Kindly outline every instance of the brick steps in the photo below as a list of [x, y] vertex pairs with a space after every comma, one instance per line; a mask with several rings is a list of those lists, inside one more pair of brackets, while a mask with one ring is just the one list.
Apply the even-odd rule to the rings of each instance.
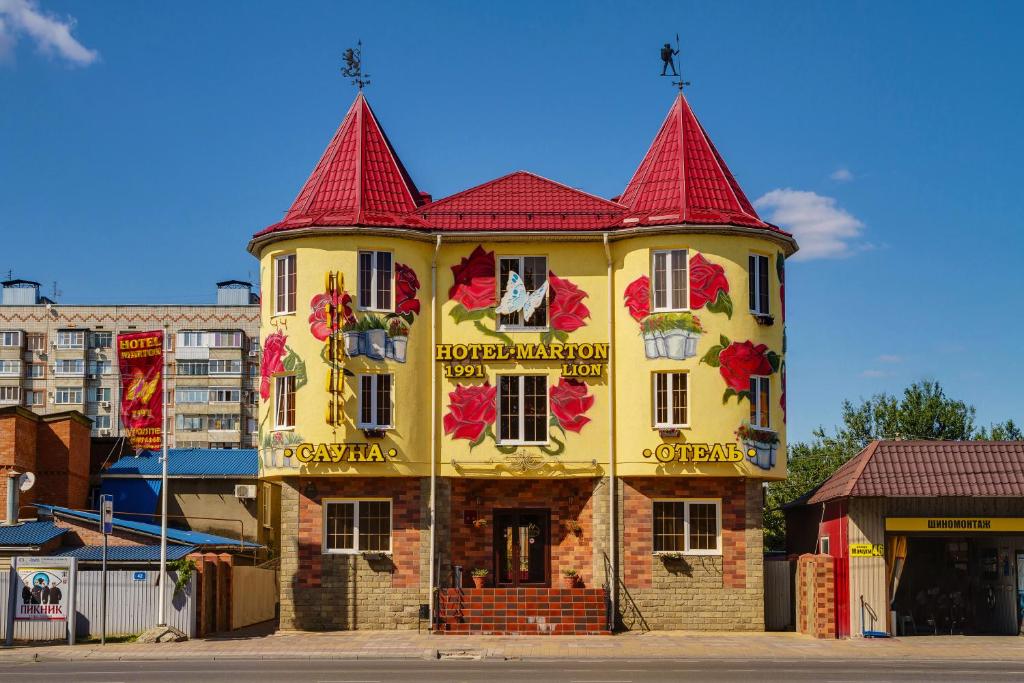
[[435, 632], [440, 634], [513, 635], [607, 635], [606, 591], [602, 589], [583, 588], [565, 589], [537, 588], [511, 588], [457, 589], [451, 588], [441, 590], [438, 617], [440, 624]]

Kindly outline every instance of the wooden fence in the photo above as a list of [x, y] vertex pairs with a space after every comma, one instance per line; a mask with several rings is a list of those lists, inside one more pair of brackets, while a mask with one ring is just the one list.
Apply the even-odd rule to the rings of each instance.
[[771, 631], [793, 630], [795, 626], [794, 619], [794, 596], [792, 591], [794, 578], [794, 562], [787, 560], [774, 560], [765, 559], [764, 564], [764, 571], [765, 629]]
[[[156, 624], [158, 613], [158, 589], [156, 585], [158, 571], [143, 571], [119, 570], [107, 572], [107, 635], [140, 633]], [[96, 570], [83, 570], [79, 569], [76, 594], [77, 638], [99, 637], [101, 626], [101, 572]], [[181, 592], [175, 593], [175, 573], [169, 572], [162, 591], [165, 602], [165, 616], [167, 624], [194, 638], [196, 634], [195, 575]], [[66, 638], [66, 626], [64, 622], [20, 621], [15, 623], [14, 640], [33, 640], [46, 641]], [[0, 604], [4, 618], [0, 623], [0, 639], [6, 638], [6, 614], [9, 591], [10, 571], [0, 571]]]

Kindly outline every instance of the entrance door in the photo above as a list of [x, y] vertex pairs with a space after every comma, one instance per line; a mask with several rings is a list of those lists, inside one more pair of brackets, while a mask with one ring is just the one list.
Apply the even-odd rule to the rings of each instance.
[[494, 510], [494, 554], [496, 586], [508, 587], [527, 586], [549, 586], [550, 550], [550, 509], [512, 509], [508, 510]]

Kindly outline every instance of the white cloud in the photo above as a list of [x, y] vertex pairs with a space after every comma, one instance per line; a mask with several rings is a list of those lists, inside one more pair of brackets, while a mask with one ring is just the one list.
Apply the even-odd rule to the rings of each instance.
[[79, 66], [87, 66], [98, 59], [98, 52], [85, 47], [70, 34], [76, 22], [71, 16], [64, 20], [53, 15], [43, 13], [35, 0], [0, 0], [0, 59], [9, 59], [13, 53], [14, 46], [21, 35], [28, 36], [36, 45], [40, 51], [46, 54], [55, 54]]
[[894, 364], [903, 362], [903, 358], [899, 355], [887, 354], [883, 354], [878, 357], [878, 360], [883, 363], [890, 363]]
[[890, 376], [891, 373], [879, 370], [873, 369], [869, 369], [861, 372], [861, 377], [868, 378], [884, 378]]
[[839, 167], [829, 176], [832, 180], [840, 182], [851, 182], [854, 178], [853, 174], [847, 167]]
[[794, 258], [801, 260], [825, 258], [841, 258], [868, 247], [853, 242], [859, 237], [864, 226], [862, 222], [843, 209], [837, 207], [835, 198], [819, 195], [811, 191], [802, 191], [788, 188], [772, 190], [753, 202], [757, 208], [772, 210], [768, 220], [792, 232], [801, 247]]

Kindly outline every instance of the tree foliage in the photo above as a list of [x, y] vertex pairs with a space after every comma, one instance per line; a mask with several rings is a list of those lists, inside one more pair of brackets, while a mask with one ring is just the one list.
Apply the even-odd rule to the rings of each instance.
[[965, 440], [977, 438], [1021, 439], [1021, 430], [1011, 421], [992, 425], [991, 431], [975, 428], [975, 408], [962, 401], [946, 396], [940, 384], [934, 381], [921, 381], [908, 386], [900, 397], [889, 394], [879, 394], [855, 404], [848, 400], [842, 403], [842, 424], [829, 434], [819, 426], [808, 443], [795, 443], [790, 446], [788, 457], [788, 480], [769, 483], [766, 499], [765, 522], [765, 542], [768, 549], [778, 550], [784, 548], [785, 538], [784, 518], [780, 507], [798, 498], [824, 482], [844, 463], [875, 439], [932, 440]]

